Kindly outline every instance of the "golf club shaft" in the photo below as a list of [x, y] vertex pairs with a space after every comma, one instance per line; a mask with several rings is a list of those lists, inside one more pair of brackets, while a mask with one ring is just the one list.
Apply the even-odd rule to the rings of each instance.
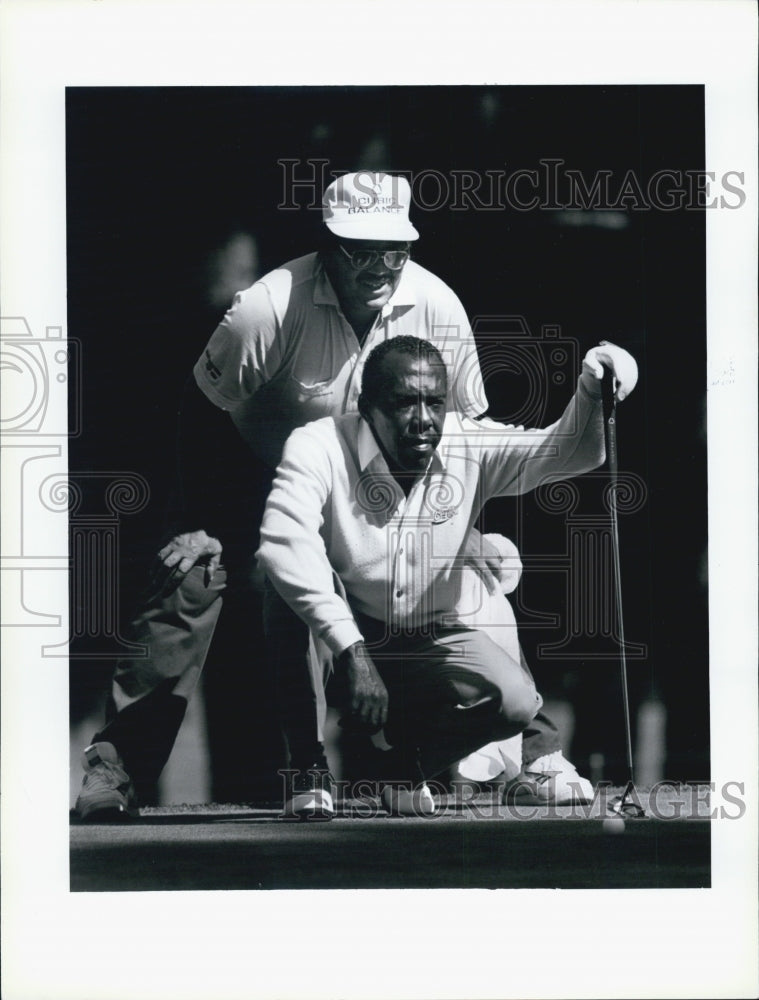
[[630, 710], [629, 701], [622, 597], [620, 551], [616, 500], [618, 463], [616, 433], [616, 405], [614, 397], [614, 378], [611, 372], [607, 371], [603, 378], [605, 430], [607, 459], [610, 479], [609, 506], [611, 517], [615, 594], [617, 611], [623, 705], [625, 722], [626, 754], [630, 782], [634, 782]]

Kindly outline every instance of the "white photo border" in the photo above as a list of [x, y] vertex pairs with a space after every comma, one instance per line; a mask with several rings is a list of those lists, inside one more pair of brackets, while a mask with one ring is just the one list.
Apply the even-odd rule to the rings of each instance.
[[[756, 9], [749, 0], [653, 0], [647, 2], [440, 2], [335, 2], [328, 7], [290, 0], [261, 4], [119, 0], [6, 0], [2, 8], [2, 314], [24, 316], [34, 332], [66, 326], [65, 87], [78, 86], [393, 84], [704, 84], [706, 91], [706, 169], [720, 176], [729, 169], [745, 172], [746, 203], [740, 211], [712, 211], [707, 218], [708, 417], [709, 453], [710, 622], [712, 781], [743, 781], [748, 812], [741, 822], [714, 822], [711, 890], [490, 891], [356, 892], [69, 893], [68, 886], [68, 753], [66, 661], [43, 659], [35, 629], [3, 631], [2, 770], [5, 997], [183, 998], [336, 997], [753, 996], [756, 990], [757, 696], [756, 657], [756, 272], [757, 254]], [[52, 575], [46, 586], [61, 586], [60, 609], [66, 609], [65, 574]], [[65, 524], [51, 550], [66, 552]], [[453, 954], [440, 968], [427, 955]], [[61, 469], [66, 469], [65, 439], [59, 440]], [[14, 503], [3, 491], [4, 514]]]

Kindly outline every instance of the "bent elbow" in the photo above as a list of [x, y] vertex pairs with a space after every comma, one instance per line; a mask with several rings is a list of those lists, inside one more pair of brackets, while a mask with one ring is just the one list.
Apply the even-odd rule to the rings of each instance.
[[272, 553], [273, 545], [267, 540], [262, 540], [255, 554], [255, 558], [258, 565], [266, 575], [270, 575], [272, 564]]

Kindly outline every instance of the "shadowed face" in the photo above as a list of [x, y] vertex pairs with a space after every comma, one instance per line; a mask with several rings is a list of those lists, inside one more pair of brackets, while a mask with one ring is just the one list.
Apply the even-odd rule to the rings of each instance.
[[[408, 251], [408, 243], [384, 241], [356, 241], [342, 240], [327, 256], [326, 264], [329, 277], [346, 316], [377, 312], [387, 303], [397, 287], [402, 274], [404, 261], [390, 261], [394, 264], [401, 263], [400, 267], [389, 267], [382, 256], [387, 251]], [[364, 263], [365, 251], [375, 258], [366, 266], [355, 266]], [[370, 251], [379, 251], [375, 255]]]
[[362, 406], [362, 414], [370, 425], [392, 472], [420, 474], [424, 472], [441, 438], [446, 409], [446, 374], [445, 367], [426, 358], [391, 352], [382, 360], [385, 390], [380, 401]]

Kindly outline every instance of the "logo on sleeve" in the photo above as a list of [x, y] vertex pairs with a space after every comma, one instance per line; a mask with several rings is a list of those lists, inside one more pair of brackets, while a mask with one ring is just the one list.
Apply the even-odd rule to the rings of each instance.
[[216, 380], [220, 378], [222, 373], [220, 369], [215, 365], [211, 357], [208, 349], [205, 349], [205, 355], [206, 359], [205, 368], [209, 378]]

